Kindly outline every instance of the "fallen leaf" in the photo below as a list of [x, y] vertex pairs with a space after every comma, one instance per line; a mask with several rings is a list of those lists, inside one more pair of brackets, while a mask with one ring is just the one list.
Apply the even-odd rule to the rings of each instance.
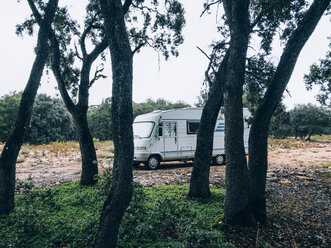
[[309, 180], [310, 178], [306, 176], [297, 176], [297, 178], [304, 180]]
[[283, 184], [290, 184], [292, 183], [288, 180], [279, 181]]

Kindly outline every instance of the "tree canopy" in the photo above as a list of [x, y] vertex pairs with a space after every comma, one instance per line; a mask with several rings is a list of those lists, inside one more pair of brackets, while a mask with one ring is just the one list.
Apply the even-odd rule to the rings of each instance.
[[330, 42], [329, 45], [330, 50], [326, 53], [326, 55], [324, 59], [320, 59], [319, 63], [314, 63], [314, 64], [310, 66], [310, 70], [309, 74], [304, 75], [304, 79], [305, 81], [306, 87], [308, 90], [312, 90], [313, 86], [315, 85], [320, 88], [319, 89], [319, 93], [315, 96], [318, 102], [323, 105], [329, 107], [327, 108], [331, 108], [331, 37], [329, 37]]

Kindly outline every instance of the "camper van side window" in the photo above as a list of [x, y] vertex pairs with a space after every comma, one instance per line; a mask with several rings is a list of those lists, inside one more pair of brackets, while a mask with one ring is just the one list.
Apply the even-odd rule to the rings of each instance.
[[165, 122], [163, 123], [164, 133], [164, 137], [174, 137], [178, 136], [176, 134], [176, 123], [174, 122]]
[[201, 124], [197, 121], [187, 121], [187, 134], [197, 134], [199, 128], [199, 124]]
[[163, 124], [161, 123], [159, 123], [159, 128], [158, 135], [161, 136], [163, 135], [162, 128]]

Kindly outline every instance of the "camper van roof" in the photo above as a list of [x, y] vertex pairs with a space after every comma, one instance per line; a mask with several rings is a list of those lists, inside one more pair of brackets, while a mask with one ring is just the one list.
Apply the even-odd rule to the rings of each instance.
[[[200, 120], [202, 113], [203, 108], [180, 108], [180, 109], [160, 110], [156, 110], [152, 112], [140, 115], [135, 118], [135, 122], [144, 121], [157, 121], [162, 118], [164, 120]], [[243, 115], [245, 119], [249, 118], [250, 114], [247, 108], [243, 108]], [[223, 114], [220, 113], [218, 119], [223, 119]]]

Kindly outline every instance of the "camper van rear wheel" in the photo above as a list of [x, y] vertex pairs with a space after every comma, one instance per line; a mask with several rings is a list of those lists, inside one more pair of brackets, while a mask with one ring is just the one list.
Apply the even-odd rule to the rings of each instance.
[[213, 159], [215, 164], [220, 165], [224, 165], [225, 163], [225, 155], [216, 155], [218, 156], [214, 157], [214, 159]]
[[160, 164], [160, 160], [158, 156], [157, 156], [151, 155], [153, 156], [150, 156], [146, 163], [146, 167], [153, 170], [157, 168]]

